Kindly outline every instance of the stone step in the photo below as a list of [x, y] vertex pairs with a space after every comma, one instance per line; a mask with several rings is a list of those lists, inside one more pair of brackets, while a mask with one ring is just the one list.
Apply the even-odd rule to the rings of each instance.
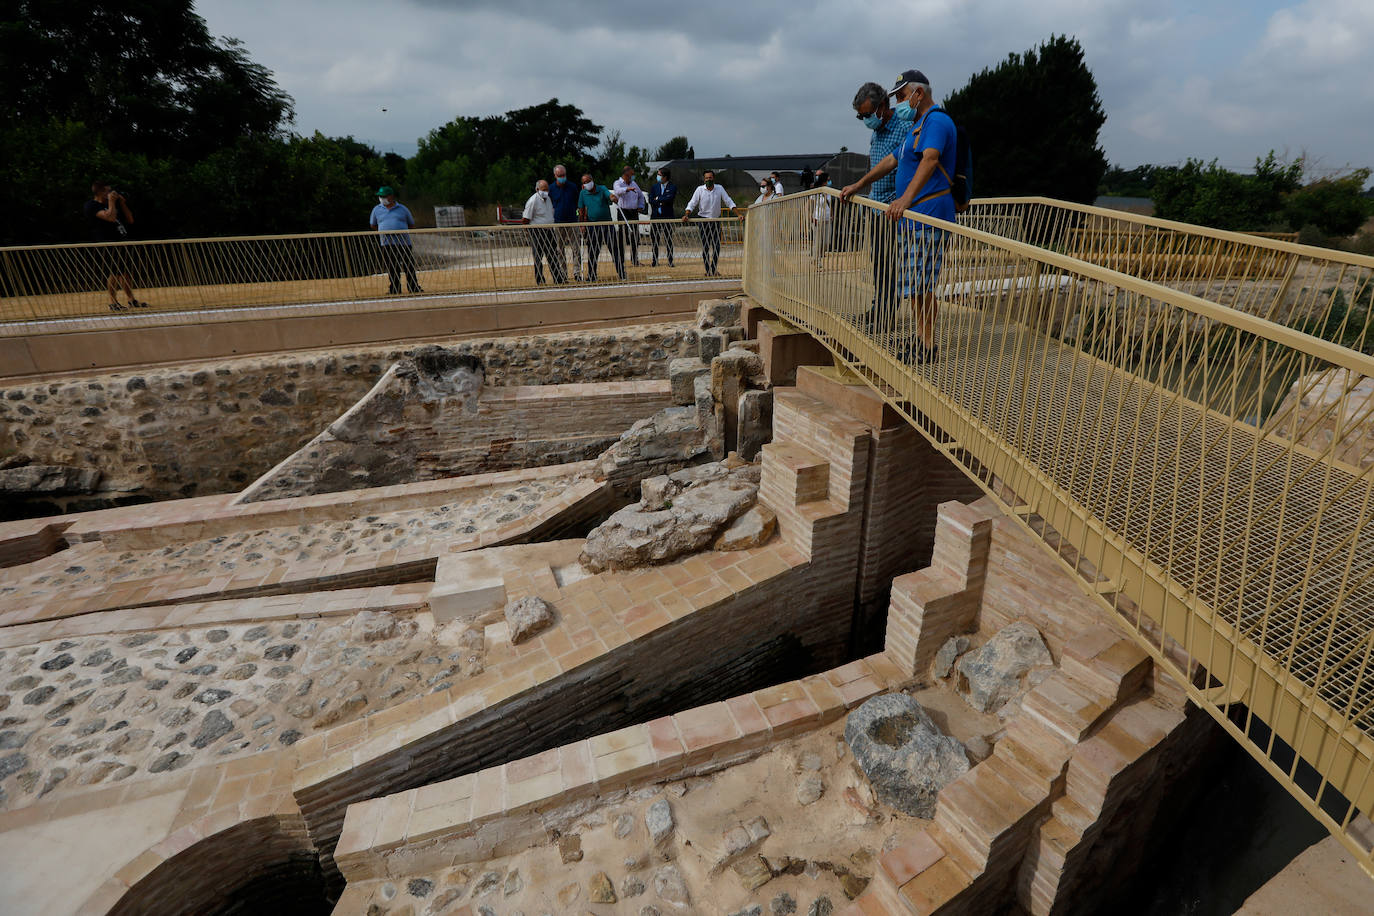
[[1083, 685], [1076, 683], [1062, 670], [1048, 677], [1023, 699], [1021, 716], [1033, 719], [1060, 736], [1072, 745], [1077, 745], [1093, 727], [1112, 707], [1113, 699], [1098, 693]]

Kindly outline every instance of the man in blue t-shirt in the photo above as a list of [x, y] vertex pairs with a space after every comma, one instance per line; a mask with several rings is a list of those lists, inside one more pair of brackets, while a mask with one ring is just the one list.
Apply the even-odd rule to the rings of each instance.
[[574, 182], [569, 179], [565, 166], [560, 164], [553, 166], [554, 181], [549, 188], [550, 200], [553, 204], [559, 246], [571, 248], [571, 259], [574, 266], [574, 279], [580, 281], [582, 277], [582, 265], [580, 231], [576, 224], [579, 220], [578, 211], [578, 202], [581, 188]]
[[396, 200], [395, 190], [388, 186], [383, 186], [376, 191], [380, 202], [371, 212], [370, 226], [380, 232], [380, 247], [389, 278], [389, 294], [400, 294], [400, 273], [404, 271], [410, 293], [423, 293], [417, 278], [410, 237], [404, 230], [416, 228], [411, 212]]
[[843, 200], [895, 169], [897, 197], [888, 205], [887, 216], [899, 224], [901, 248], [898, 271], [902, 293], [911, 299], [916, 320], [917, 344], [908, 341], [903, 355], [918, 362], [933, 362], [939, 355], [933, 338], [937, 309], [935, 290], [942, 263], [944, 230], [919, 221], [902, 220], [905, 210], [951, 223], [955, 218], [951, 176], [956, 164], [957, 136], [953, 120], [933, 103], [929, 82], [919, 70], [904, 71], [891, 92], [899, 102], [894, 114], [898, 119], [914, 121], [912, 129], [894, 153], [884, 159], [857, 182], [842, 190]]

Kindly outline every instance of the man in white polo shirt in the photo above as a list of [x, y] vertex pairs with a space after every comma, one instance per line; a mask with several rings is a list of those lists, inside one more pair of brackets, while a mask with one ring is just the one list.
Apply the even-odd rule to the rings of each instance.
[[548, 182], [541, 179], [536, 184], [535, 192], [527, 201], [522, 212], [522, 222], [533, 227], [530, 231], [530, 243], [533, 256], [535, 280], [538, 285], [545, 285], [542, 261], [547, 262], [556, 284], [566, 283], [566, 265], [563, 259], [561, 246], [556, 235], [554, 205], [550, 198]]
[[[724, 189], [715, 183], [714, 171], [708, 169], [703, 172], [703, 184], [696, 189], [687, 207], [682, 221], [686, 224], [694, 215], [703, 219], [712, 220], [719, 218], [726, 207], [737, 216], [737, 207]], [[720, 224], [716, 222], [701, 222], [697, 226], [702, 246], [702, 256], [707, 277], [718, 276], [717, 266], [721, 242]]]

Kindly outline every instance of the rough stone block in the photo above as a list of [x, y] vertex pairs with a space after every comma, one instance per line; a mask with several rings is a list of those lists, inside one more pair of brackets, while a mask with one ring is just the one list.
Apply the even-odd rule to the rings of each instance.
[[712, 329], [700, 333], [700, 350], [701, 360], [710, 361], [718, 356], [728, 348], [730, 341], [724, 329]]
[[757, 457], [763, 445], [772, 440], [772, 420], [773, 392], [769, 390], [749, 390], [740, 394], [736, 438], [736, 450], [743, 459], [751, 461]]
[[669, 377], [672, 400], [675, 405], [684, 406], [693, 406], [696, 402], [694, 382], [698, 377], [709, 376], [711, 370], [710, 365], [698, 359], [672, 359], [669, 364]]
[[717, 328], [739, 326], [741, 317], [741, 308], [746, 300], [737, 299], [719, 299], [703, 300], [698, 303], [697, 312], [697, 327], [703, 330]]

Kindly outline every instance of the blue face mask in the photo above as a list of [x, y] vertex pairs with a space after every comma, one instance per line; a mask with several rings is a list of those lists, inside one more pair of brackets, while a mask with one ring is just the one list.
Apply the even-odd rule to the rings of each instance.
[[908, 101], [902, 101], [894, 110], [894, 117], [899, 120], [914, 122], [917, 117], [917, 111], [911, 107]]
[[556, 183], [560, 185], [565, 184], [567, 180], [566, 177], [556, 177]]
[[870, 130], [877, 130], [882, 124], [882, 117], [875, 113], [867, 116], [862, 119], [862, 123]]

